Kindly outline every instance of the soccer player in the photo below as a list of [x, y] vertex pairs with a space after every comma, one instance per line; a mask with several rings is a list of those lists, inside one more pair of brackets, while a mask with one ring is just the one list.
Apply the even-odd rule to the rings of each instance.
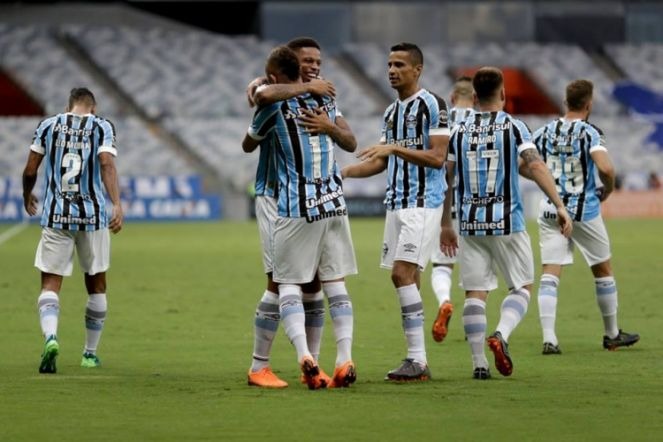
[[[306, 382], [311, 389], [325, 388], [328, 384], [321, 378], [318, 364], [308, 348], [305, 326], [305, 319], [300, 285], [311, 281], [317, 273], [328, 297], [337, 341], [337, 360], [330, 387], [348, 387], [356, 380], [356, 372], [351, 356], [353, 323], [352, 306], [344, 281], [344, 276], [356, 273], [356, 264], [339, 171], [333, 153], [334, 144], [328, 135], [309, 132], [300, 122], [298, 116], [309, 110], [313, 112], [325, 112], [331, 121], [335, 120], [335, 101], [331, 98], [306, 94], [257, 109], [242, 148], [247, 152], [253, 151], [261, 143], [267, 142], [276, 150], [278, 185], [277, 217], [272, 238], [272, 252], [273, 279], [278, 285], [280, 315], [287, 335], [293, 344]], [[266, 65], [267, 77], [274, 83], [300, 83], [299, 65], [296, 54], [285, 45], [272, 50]]]
[[[553, 178], [538, 154], [526, 125], [504, 111], [505, 91], [501, 70], [493, 67], [485, 67], [478, 70], [472, 81], [480, 110], [455, 127], [451, 137], [448, 160], [453, 166], [458, 179], [457, 195], [461, 253], [460, 258], [462, 284], [466, 292], [463, 314], [464, 329], [471, 349], [474, 379], [488, 379], [490, 374], [484, 350], [484, 340], [486, 332], [486, 301], [489, 292], [498, 287], [495, 269], [499, 269], [507, 284], [509, 291], [501, 306], [500, 320], [495, 331], [487, 340], [499, 372], [506, 377], [512, 374], [513, 366], [506, 342], [527, 311], [534, 274], [532, 250], [526, 230], [518, 181], [519, 162], [523, 162], [523, 168], [553, 203], [556, 211], [556, 218], [563, 234], [569, 237], [572, 225], [563, 203], [556, 191]], [[452, 226], [451, 213], [443, 214], [441, 241], [443, 251], [453, 257], [458, 246], [457, 234]], [[451, 199], [448, 193], [445, 204], [445, 211], [449, 208]]]
[[[45, 194], [41, 220], [42, 232], [35, 259], [35, 265], [41, 272], [41, 293], [38, 299], [38, 307], [42, 332], [46, 339], [39, 369], [39, 373], [56, 373], [56, 358], [59, 352], [57, 333], [59, 310], [59, 294], [64, 276], [72, 275], [74, 248], [83, 271], [88, 298], [85, 314], [86, 338], [81, 367], [91, 368], [101, 366], [96, 353], [107, 311], [106, 286], [106, 274], [110, 261], [110, 243], [109, 230], [114, 233], [121, 231], [123, 218], [117, 174], [113, 159], [116, 155], [114, 126], [107, 120], [95, 115], [96, 101], [92, 92], [85, 88], [73, 88], [70, 94], [67, 111], [43, 120], [37, 128], [23, 174], [23, 193], [25, 209], [30, 216], [37, 214], [37, 198], [33, 193], [40, 164], [45, 158]], [[110, 220], [107, 215], [104, 187], [113, 205]]]
[[[539, 314], [543, 335], [543, 355], [561, 354], [555, 328], [558, 288], [563, 266], [573, 264], [573, 245], [577, 245], [593, 273], [595, 280], [596, 299], [604, 322], [603, 348], [611, 350], [635, 344], [639, 339], [639, 335], [624, 332], [617, 327], [617, 289], [610, 262], [610, 243], [600, 210], [600, 202], [605, 200], [614, 189], [615, 171], [605, 144], [605, 139], [600, 129], [588, 122], [592, 107], [593, 83], [581, 79], [570, 82], [566, 88], [566, 114], [536, 131], [532, 138], [555, 180], [557, 189], [573, 221], [573, 233], [571, 239], [563, 237], [555, 227], [556, 213], [549, 200], [542, 200], [538, 219], [542, 262], [542, 273], [538, 295]], [[603, 187], [597, 187], [595, 175], [596, 169]]]
[[[269, 366], [269, 357], [279, 320], [278, 311], [274, 311], [278, 304], [278, 287], [272, 280], [271, 249], [271, 235], [276, 217], [276, 201], [266, 200], [275, 198], [276, 181], [274, 167], [276, 162], [273, 156], [273, 150], [261, 145], [260, 157], [256, 179], [256, 217], [258, 221], [263, 247], [263, 261], [268, 280], [267, 287], [257, 307], [254, 329], [254, 347], [252, 364], [248, 374], [249, 385], [271, 388], [284, 388], [288, 384], [276, 376]], [[266, 106], [284, 100], [308, 93], [316, 95], [334, 97], [335, 91], [332, 83], [318, 78], [322, 62], [320, 45], [314, 39], [307, 37], [300, 37], [290, 41], [287, 46], [294, 51], [298, 58], [302, 82], [292, 83], [267, 83], [267, 77], [261, 77], [252, 81], [247, 88], [247, 92], [250, 105]], [[316, 275], [313, 281], [302, 286], [308, 346], [314, 358], [318, 361], [324, 323], [324, 300], [320, 282]], [[356, 141], [350, 127], [337, 109], [336, 120], [332, 123], [326, 113], [303, 108], [300, 123], [313, 133], [326, 134], [342, 149], [352, 152], [356, 149]], [[332, 379], [320, 368], [320, 375], [328, 385]], [[334, 291], [335, 286], [331, 285], [330, 290]], [[265, 178], [275, 182], [265, 182]]]
[[[442, 253], [439, 242], [439, 233], [434, 239], [433, 253], [431, 257], [432, 268], [431, 277], [431, 284], [438, 303], [438, 313], [432, 327], [432, 336], [435, 341], [442, 342], [448, 333], [448, 325], [453, 312], [453, 305], [450, 300], [451, 278], [457, 256], [449, 257]], [[450, 99], [452, 107], [449, 111], [449, 123], [452, 128], [460, 122], [474, 114], [474, 94], [471, 77], [463, 76], [456, 80]], [[451, 209], [454, 222], [457, 229], [456, 214], [456, 203], [452, 201]], [[457, 185], [454, 180], [453, 187]], [[451, 170], [449, 176], [453, 175]]]
[[343, 178], [356, 178], [372, 176], [387, 169], [387, 187], [385, 203], [387, 209], [381, 267], [391, 269], [391, 277], [397, 292], [401, 308], [402, 324], [406, 338], [408, 353], [401, 366], [387, 372], [386, 381], [426, 380], [431, 377], [427, 361], [423, 329], [424, 319], [423, 305], [419, 289], [420, 273], [430, 258], [440, 222], [446, 182], [442, 170], [447, 153], [449, 134], [446, 102], [418, 85], [424, 62], [421, 50], [413, 43], [400, 43], [391, 47], [388, 60], [388, 75], [391, 86], [397, 91], [398, 98], [385, 110], [380, 144], [363, 150], [357, 155], [363, 162], [345, 167], [342, 171]]

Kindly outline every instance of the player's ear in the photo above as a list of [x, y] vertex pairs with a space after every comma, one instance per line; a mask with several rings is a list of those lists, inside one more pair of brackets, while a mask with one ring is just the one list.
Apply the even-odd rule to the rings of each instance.
[[272, 74], [268, 74], [267, 78], [269, 83], [272, 84], [276, 84], [277, 82], [277, 78], [276, 76]]

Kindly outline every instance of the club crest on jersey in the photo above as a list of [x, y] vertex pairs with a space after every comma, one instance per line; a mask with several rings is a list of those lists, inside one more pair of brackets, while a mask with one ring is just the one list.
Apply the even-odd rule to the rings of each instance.
[[387, 130], [392, 130], [394, 125], [393, 120], [392, 118], [389, 118], [386, 123], [386, 126]]
[[447, 126], [448, 124], [448, 113], [446, 109], [441, 109], [439, 112], [438, 116], [439, 122], [439, 126]]
[[411, 128], [415, 128], [417, 124], [417, 119], [415, 115], [408, 115], [406, 118], [406, 127]]

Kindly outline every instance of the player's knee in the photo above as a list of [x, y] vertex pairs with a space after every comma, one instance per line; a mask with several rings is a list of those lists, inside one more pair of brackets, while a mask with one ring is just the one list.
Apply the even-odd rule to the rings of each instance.
[[610, 262], [609, 260], [600, 263], [592, 266], [591, 269], [594, 277], [599, 278], [604, 277], [608, 277], [613, 275]]
[[416, 283], [415, 274], [408, 267], [402, 266], [394, 266], [392, 270], [391, 277], [393, 284], [397, 287], [401, 287], [412, 284]]

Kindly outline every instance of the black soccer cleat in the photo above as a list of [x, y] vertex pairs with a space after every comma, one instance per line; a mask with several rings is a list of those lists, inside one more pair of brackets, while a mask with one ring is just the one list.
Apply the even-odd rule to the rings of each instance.
[[542, 354], [545, 355], [558, 355], [562, 354], [561, 350], [559, 347], [559, 345], [555, 345], [549, 342], [544, 342], [543, 347]]
[[611, 338], [607, 336], [603, 335], [603, 348], [611, 351], [615, 351], [619, 347], [627, 347], [633, 345], [638, 342], [640, 338], [639, 334], [635, 333], [632, 334], [624, 332], [620, 329], [618, 334], [615, 338]]
[[489, 368], [485, 367], [478, 367], [474, 369], [473, 374], [473, 378], [479, 380], [486, 380], [491, 378], [491, 376]]

